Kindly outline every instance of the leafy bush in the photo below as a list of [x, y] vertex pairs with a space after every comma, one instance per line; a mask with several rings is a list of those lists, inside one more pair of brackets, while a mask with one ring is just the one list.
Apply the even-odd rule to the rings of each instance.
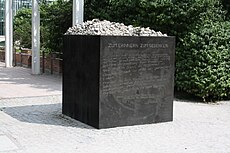
[[31, 35], [32, 35], [31, 31], [32, 25], [31, 26], [32, 18], [32, 10], [30, 9], [22, 9], [18, 11], [16, 16], [14, 18], [14, 41], [19, 41], [21, 47], [30, 48], [31, 48]]
[[228, 19], [230, 19], [230, 1], [228, 0], [221, 0], [223, 5], [227, 12], [226, 16], [227, 16]]
[[110, 0], [99, 0], [101, 1], [95, 0], [84, 0], [84, 20], [91, 20], [97, 18], [103, 20], [103, 19], [107, 19], [107, 20], [111, 19], [110, 16], [110, 10], [112, 7], [111, 2], [110, 4]]
[[230, 22], [223, 22], [205, 23], [187, 34], [185, 38], [181, 39], [182, 43], [180, 44], [184, 47], [179, 48], [177, 54], [176, 69], [176, 83], [177, 89], [191, 93], [203, 98], [204, 101], [208, 101], [212, 100], [219, 99], [230, 96], [230, 33]]
[[41, 10], [41, 23], [43, 30], [43, 47], [51, 51], [60, 52], [62, 52], [63, 46], [63, 36], [67, 29], [72, 26], [72, 1], [58, 0], [54, 2], [49, 4], [44, 3], [40, 6]]

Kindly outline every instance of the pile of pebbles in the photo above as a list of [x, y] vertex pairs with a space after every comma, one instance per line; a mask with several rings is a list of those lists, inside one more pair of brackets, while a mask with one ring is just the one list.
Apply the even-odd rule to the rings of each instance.
[[165, 34], [160, 33], [162, 32], [156, 32], [148, 27], [147, 28], [139, 27], [134, 27], [131, 25], [127, 26], [122, 23], [111, 22], [106, 20], [101, 21], [97, 19], [93, 19], [92, 21], [87, 21], [81, 24], [78, 24], [74, 26], [69, 28], [65, 34], [68, 35], [99, 35], [122, 36], [168, 36]]

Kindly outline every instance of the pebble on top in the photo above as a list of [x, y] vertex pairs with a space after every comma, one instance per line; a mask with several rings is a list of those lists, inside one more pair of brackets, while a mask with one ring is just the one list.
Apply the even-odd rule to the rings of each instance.
[[118, 23], [112, 22], [105, 20], [101, 21], [98, 19], [94, 19], [91, 21], [87, 21], [81, 24], [77, 24], [74, 26], [69, 28], [65, 34], [66, 35], [96, 35], [122, 36], [168, 36], [165, 34], [160, 33], [162, 32], [156, 32], [148, 27], [147, 28], [139, 27], [134, 27], [131, 25], [127, 26], [122, 23]]

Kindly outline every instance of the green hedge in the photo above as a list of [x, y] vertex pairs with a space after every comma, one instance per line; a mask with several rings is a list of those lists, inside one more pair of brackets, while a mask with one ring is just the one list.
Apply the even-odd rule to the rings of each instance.
[[204, 101], [210, 101], [230, 96], [230, 21], [223, 22], [205, 23], [187, 34], [185, 38], [182, 39], [182, 47], [178, 48], [177, 54], [176, 71], [176, 86], [178, 90], [186, 91], [186, 92], [194, 94], [197, 96], [202, 97]]
[[51, 52], [53, 51], [56, 52], [62, 52], [63, 48], [63, 36], [67, 29], [72, 26], [72, 1], [70, 1], [58, 0], [50, 4], [44, 3], [40, 5], [41, 11], [41, 32], [43, 37], [42, 38], [42, 47]]
[[32, 20], [32, 13], [31, 9], [21, 9], [21, 10], [17, 12], [17, 14], [14, 18], [14, 41], [19, 41], [20, 43], [20, 47], [29, 48], [31, 48], [31, 44], [32, 42], [31, 38], [32, 32], [31, 28], [32, 28], [31, 24]]

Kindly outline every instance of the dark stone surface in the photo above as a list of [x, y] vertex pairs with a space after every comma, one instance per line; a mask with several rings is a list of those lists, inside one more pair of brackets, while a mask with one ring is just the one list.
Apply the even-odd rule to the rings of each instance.
[[94, 127], [98, 127], [99, 117], [99, 89], [98, 91], [99, 85], [99, 60], [100, 40], [98, 36], [93, 37], [75, 36], [66, 36], [64, 40], [64, 48], [65, 48], [63, 56], [63, 106], [63, 114], [79, 120]]
[[98, 36], [65, 36], [64, 49], [64, 62], [63, 85], [63, 114], [65, 114], [97, 128], [105, 128], [130, 125], [154, 123], [159, 122], [172, 121], [173, 117], [173, 99], [174, 77], [175, 47], [175, 37], [144, 37]]

